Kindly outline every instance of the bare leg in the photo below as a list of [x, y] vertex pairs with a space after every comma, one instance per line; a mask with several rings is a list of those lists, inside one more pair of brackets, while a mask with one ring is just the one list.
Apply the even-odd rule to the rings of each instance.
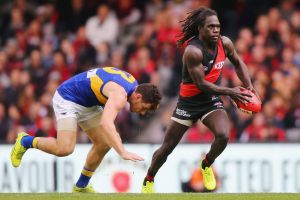
[[78, 180], [75, 187], [74, 186], [73, 191], [86, 192], [95, 192], [93, 188], [90, 186], [88, 186], [88, 184], [95, 171], [100, 164], [106, 154], [110, 149], [106, 142], [105, 137], [99, 125], [98, 127], [92, 128], [86, 131], [87, 134], [92, 141], [93, 145], [88, 154], [86, 160], [84, 167]]
[[37, 149], [38, 149], [47, 153], [49, 153], [58, 156], [66, 156], [71, 154], [74, 150], [74, 149], [76, 142], [76, 132], [74, 131], [58, 131], [57, 134], [57, 138], [47, 137], [38, 137]]
[[227, 114], [224, 110], [218, 110], [213, 112], [204, 119], [203, 122], [213, 133], [215, 137], [210, 149], [206, 156], [206, 163], [208, 167], [212, 164], [217, 157], [221, 154], [226, 147], [229, 139], [228, 135], [230, 130], [229, 124], [229, 120]]
[[89, 136], [93, 143], [93, 145], [87, 156], [85, 166], [85, 168], [91, 170], [91, 171], [95, 171], [100, 164], [106, 154], [110, 149], [110, 147], [106, 144], [105, 137], [102, 132], [100, 127], [96, 127], [86, 131], [88, 136]]
[[154, 177], [162, 165], [164, 164], [168, 157], [177, 145], [183, 136], [186, 131], [189, 127], [178, 123], [172, 120], [172, 121], [166, 132], [166, 135], [164, 139], [163, 143], [159, 149], [157, 149], [153, 155], [151, 165], [149, 169], [148, 170], [148, 175]]
[[75, 118], [65, 118], [63, 121], [59, 120], [57, 124], [64, 125], [58, 129], [57, 134], [57, 138], [47, 137], [36, 137], [30, 136], [24, 132], [19, 133], [13, 148], [11, 152], [11, 162], [14, 167], [19, 167], [23, 156], [29, 148], [35, 148], [47, 153], [58, 156], [66, 156], [72, 153], [74, 149], [76, 142], [76, 130], [77, 126]]
[[75, 118], [69, 117], [71, 118], [65, 118], [57, 120], [57, 138], [47, 137], [40, 137], [36, 138], [37, 142], [36, 148], [42, 151], [58, 156], [66, 156], [72, 153], [74, 150], [76, 142], [77, 125], [77, 121]]

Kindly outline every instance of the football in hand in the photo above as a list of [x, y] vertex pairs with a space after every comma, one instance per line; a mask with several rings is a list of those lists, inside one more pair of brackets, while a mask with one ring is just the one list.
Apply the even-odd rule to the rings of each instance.
[[252, 96], [247, 98], [249, 98], [249, 102], [242, 101], [238, 99], [233, 99], [233, 102], [236, 107], [243, 112], [247, 113], [248, 114], [252, 114], [260, 112], [261, 108], [261, 104], [262, 104], [260, 100], [252, 91], [245, 89], [242, 90], [244, 91], [251, 95]]

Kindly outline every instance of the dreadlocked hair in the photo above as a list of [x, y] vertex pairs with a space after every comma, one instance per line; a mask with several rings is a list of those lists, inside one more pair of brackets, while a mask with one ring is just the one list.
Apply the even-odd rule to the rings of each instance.
[[180, 47], [182, 47], [182, 46], [186, 41], [195, 36], [198, 36], [198, 28], [199, 26], [203, 26], [206, 18], [207, 17], [215, 15], [217, 16], [217, 12], [209, 8], [203, 7], [200, 8], [195, 10], [194, 10], [188, 13], [188, 15], [184, 20], [180, 21], [182, 29], [181, 33], [179, 34], [179, 38], [181, 38], [177, 41], [177, 45]]
[[155, 110], [158, 106], [161, 99], [162, 98], [160, 93], [157, 87], [157, 86], [154, 85], [150, 83], [144, 83], [137, 86], [136, 92], [140, 93], [142, 96], [143, 101], [147, 102], [145, 103], [152, 103], [151, 110]]

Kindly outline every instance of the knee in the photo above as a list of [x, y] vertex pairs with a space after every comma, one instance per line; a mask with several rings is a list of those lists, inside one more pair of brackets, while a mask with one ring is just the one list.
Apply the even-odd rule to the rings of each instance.
[[223, 130], [221, 131], [219, 131], [215, 133], [215, 139], [222, 141], [227, 143], [229, 140], [229, 131]]
[[62, 148], [58, 148], [56, 152], [56, 156], [60, 157], [64, 157], [69, 155], [73, 153], [74, 149], [75, 148], [67, 147], [68, 148], [64, 147]]

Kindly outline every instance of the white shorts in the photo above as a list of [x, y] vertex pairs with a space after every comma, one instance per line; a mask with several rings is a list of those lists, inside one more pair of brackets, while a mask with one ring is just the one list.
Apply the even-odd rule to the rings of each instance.
[[[60, 125], [59, 121], [64, 121], [64, 119], [71, 118], [75, 119], [79, 124], [80, 126], [81, 122], [84, 122], [89, 121], [94, 119], [95, 118], [99, 119], [102, 116], [98, 116], [101, 115], [103, 111], [103, 107], [99, 106], [85, 107], [70, 101], [66, 100], [56, 91], [54, 95], [52, 100], [53, 102], [53, 107], [58, 125]], [[69, 128], [70, 127], [66, 128], [69, 129]]]

